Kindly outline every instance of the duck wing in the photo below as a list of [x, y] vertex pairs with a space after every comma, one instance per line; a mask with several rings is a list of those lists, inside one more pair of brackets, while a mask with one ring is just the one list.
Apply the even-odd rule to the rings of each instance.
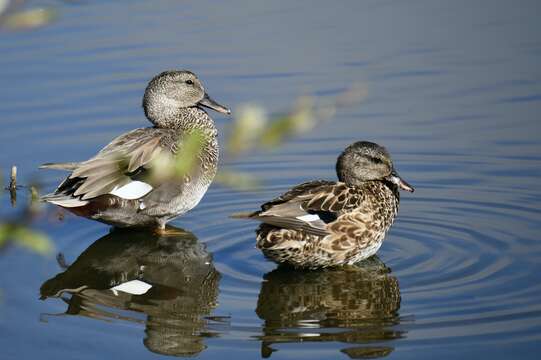
[[72, 162], [68, 162], [66, 163], [45, 163], [38, 167], [41, 169], [52, 169], [59, 170], [72, 171], [76, 169], [79, 165], [79, 163]]
[[341, 214], [357, 206], [362, 200], [362, 194], [358, 189], [347, 186], [343, 183], [320, 180], [303, 183], [299, 185], [282, 195], [262, 205], [262, 210], [241, 217], [246, 217], [279, 227], [291, 229], [302, 229], [308, 233], [320, 236], [329, 236], [328, 223], [335, 221]]
[[[142, 128], [133, 130], [114, 139], [95, 156], [88, 160], [78, 163], [70, 163], [72, 172], [58, 187], [54, 193], [43, 197], [42, 199], [63, 206], [69, 207], [82, 206], [90, 199], [107, 194], [115, 195], [125, 199], [137, 199], [145, 195], [153, 189], [153, 185], [143, 181], [153, 159], [165, 150], [172, 153], [173, 149], [162, 145], [169, 134], [166, 129], [152, 128]], [[53, 166], [46, 164], [47, 168], [60, 168], [67, 169], [68, 167]]]

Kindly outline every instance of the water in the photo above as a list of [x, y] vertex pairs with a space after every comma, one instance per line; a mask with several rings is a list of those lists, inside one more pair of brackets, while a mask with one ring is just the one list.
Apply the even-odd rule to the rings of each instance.
[[[64, 275], [54, 256], [44, 257], [14, 246], [0, 253], [0, 322], [2, 358], [156, 358], [164, 354], [218, 358], [309, 358], [314, 359], [375, 357], [424, 358], [537, 358], [541, 335], [541, 283], [540, 206], [541, 148], [539, 118], [541, 111], [541, 43], [537, 2], [480, 1], [476, 2], [389, 1], [313, 2], [231, 2], [228, 7], [215, 2], [129, 1], [62, 2], [42, 0], [28, 4], [54, 6], [60, 16], [50, 26], [30, 31], [0, 32], [0, 124], [0, 163], [4, 176], [13, 162], [19, 166], [21, 185], [39, 181], [46, 192], [54, 188], [62, 174], [37, 170], [37, 165], [49, 161], [70, 161], [88, 158], [120, 132], [146, 125], [140, 105], [143, 90], [150, 77], [167, 68], [188, 68], [199, 74], [213, 98], [233, 109], [246, 102], [256, 102], [273, 111], [287, 109], [300, 94], [315, 93], [324, 99], [359, 81], [369, 89], [364, 104], [339, 110], [334, 119], [270, 152], [257, 152], [225, 164], [257, 175], [265, 181], [265, 188], [245, 194], [214, 184], [198, 207], [172, 224], [187, 231], [167, 240], [139, 234], [112, 232], [104, 225], [70, 216], [59, 222], [52, 212], [37, 219], [32, 226], [50, 236], [71, 267]], [[278, 269], [255, 249], [254, 224], [227, 218], [228, 214], [256, 208], [258, 204], [307, 179], [334, 178], [334, 160], [346, 145], [360, 139], [378, 142], [389, 148], [400, 174], [417, 189], [414, 194], [403, 194], [399, 216], [377, 256], [358, 268], [294, 273]], [[111, 282], [140, 275], [140, 264], [155, 287], [147, 294], [130, 297], [105, 290]], [[56, 276], [58, 283], [52, 289], [94, 286], [79, 293], [40, 301], [40, 286]], [[2, 218], [12, 218], [22, 207], [12, 209], [4, 193], [0, 209]], [[220, 130], [227, 124], [227, 118], [214, 115]], [[18, 196], [20, 206], [29, 199], [24, 188]]]

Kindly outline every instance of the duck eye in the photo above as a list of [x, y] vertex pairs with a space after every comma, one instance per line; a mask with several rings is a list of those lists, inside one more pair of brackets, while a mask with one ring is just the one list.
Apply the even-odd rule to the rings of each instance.
[[188, 80], [186, 80], [185, 83], [189, 85], [193, 85], [194, 84], [192, 80], [190, 79]]
[[371, 161], [376, 164], [382, 164], [383, 162], [380, 158], [372, 157], [371, 156]]

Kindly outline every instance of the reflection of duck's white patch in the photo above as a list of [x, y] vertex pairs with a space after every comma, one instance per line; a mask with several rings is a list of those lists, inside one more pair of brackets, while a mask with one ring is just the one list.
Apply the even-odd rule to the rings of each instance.
[[153, 286], [143, 281], [137, 280], [132, 280], [127, 282], [126, 282], [116, 286], [110, 289], [116, 296], [118, 291], [120, 291], [134, 295], [141, 295], [146, 293]]
[[315, 214], [306, 214], [308, 215], [298, 216], [297, 219], [307, 222], [310, 222], [320, 220], [319, 216]]
[[122, 198], [130, 200], [137, 199], [142, 197], [147, 194], [153, 189], [152, 186], [144, 182], [138, 181], [133, 181], [121, 187], [115, 187], [109, 194], [115, 195]]
[[[321, 328], [320, 320], [314, 320], [316, 319], [312, 320], [301, 320], [297, 323], [301, 326], [300, 327], [308, 329], [308, 328], [312, 328], [317, 329]], [[316, 337], [321, 335], [318, 333], [299, 333], [300, 336], [305, 337]]]
[[306, 311], [307, 311], [307, 307], [305, 306], [300, 305], [300, 306], [295, 307], [289, 311], [292, 313], [302, 313]]

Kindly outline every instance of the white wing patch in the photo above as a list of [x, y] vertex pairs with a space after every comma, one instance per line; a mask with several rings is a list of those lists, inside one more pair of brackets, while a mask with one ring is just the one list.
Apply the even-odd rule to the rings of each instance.
[[134, 295], [142, 295], [146, 293], [153, 286], [143, 281], [137, 280], [133, 280], [120, 284], [110, 289], [116, 296], [118, 291], [120, 291]]
[[296, 217], [298, 219], [302, 221], [309, 222], [318, 221], [316, 220], [321, 220], [318, 215], [314, 214], [309, 214], [305, 215]]
[[150, 192], [153, 188], [152, 186], [144, 182], [140, 181], [133, 181], [121, 187], [115, 187], [109, 194], [115, 195], [124, 199], [131, 200], [138, 199], [144, 196]]

